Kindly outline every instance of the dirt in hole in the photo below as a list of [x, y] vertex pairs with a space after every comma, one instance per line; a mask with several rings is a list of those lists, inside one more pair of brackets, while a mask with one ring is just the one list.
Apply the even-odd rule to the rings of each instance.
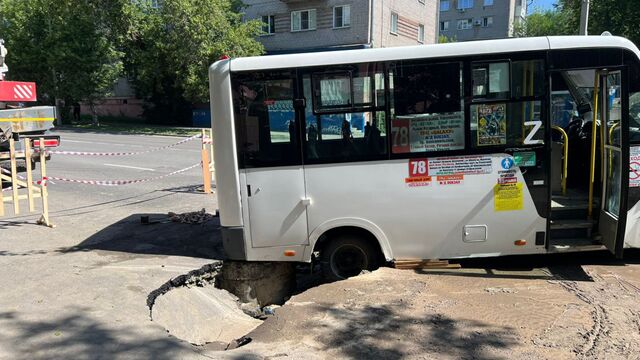
[[195, 345], [207, 345], [207, 349], [225, 350], [239, 347], [248, 343], [252, 340], [244, 336], [261, 324], [264, 319], [274, 314], [276, 309], [288, 299], [296, 290], [295, 284], [296, 278], [293, 264], [273, 263], [224, 262], [218, 261], [171, 279], [148, 295], [147, 300], [151, 320], [160, 324], [172, 335]]

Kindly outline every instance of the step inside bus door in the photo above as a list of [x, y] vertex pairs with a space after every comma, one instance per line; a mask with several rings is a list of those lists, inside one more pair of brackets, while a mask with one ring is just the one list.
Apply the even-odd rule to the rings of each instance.
[[601, 84], [599, 105], [602, 128], [599, 135], [603, 136], [604, 141], [602, 174], [595, 174], [603, 177], [602, 196], [599, 218], [599, 232], [602, 237], [603, 244], [618, 258], [622, 257], [623, 251], [629, 179], [629, 156], [628, 91], [626, 81], [626, 69], [622, 68], [618, 70], [599, 71]]

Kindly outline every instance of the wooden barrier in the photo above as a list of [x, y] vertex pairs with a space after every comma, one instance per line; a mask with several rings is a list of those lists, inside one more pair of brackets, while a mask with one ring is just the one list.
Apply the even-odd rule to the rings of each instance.
[[[4, 203], [13, 202], [13, 214], [18, 216], [21, 212], [20, 203], [21, 200], [27, 200], [29, 212], [35, 212], [35, 199], [40, 197], [42, 204], [42, 215], [37, 223], [50, 227], [54, 227], [49, 218], [46, 167], [46, 156], [44, 144], [44, 139], [40, 138], [39, 146], [40, 170], [40, 181], [34, 184], [34, 175], [31, 166], [31, 160], [33, 152], [30, 138], [24, 140], [25, 145], [23, 151], [17, 151], [14, 138], [9, 140], [10, 149], [9, 153], [0, 153], [0, 160], [10, 160], [10, 171], [4, 170], [0, 172], [0, 188], [2, 188], [0, 207], [0, 217], [5, 216], [6, 214]], [[26, 179], [22, 178], [18, 175], [17, 162], [18, 159], [25, 159], [26, 173]], [[5, 196], [4, 186], [8, 182], [11, 186], [11, 196]]]
[[212, 193], [211, 185], [211, 181], [213, 177], [213, 173], [214, 169], [213, 164], [213, 152], [212, 133], [212, 129], [201, 129], [202, 146], [201, 153], [202, 169], [204, 189], [204, 193], [208, 194]]

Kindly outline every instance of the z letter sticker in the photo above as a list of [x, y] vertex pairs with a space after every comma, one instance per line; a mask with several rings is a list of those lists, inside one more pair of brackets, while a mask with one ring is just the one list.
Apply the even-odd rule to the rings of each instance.
[[529, 132], [525, 138], [523, 143], [526, 145], [533, 145], [544, 144], [543, 140], [534, 140], [533, 138], [537, 133], [542, 126], [542, 121], [538, 120], [534, 120], [536, 121], [530, 121], [524, 122], [525, 127], [526, 126], [533, 126], [533, 127], [530, 132]]

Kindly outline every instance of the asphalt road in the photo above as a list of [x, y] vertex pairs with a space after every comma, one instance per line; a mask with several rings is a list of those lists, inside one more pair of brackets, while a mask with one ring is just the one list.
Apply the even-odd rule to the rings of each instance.
[[[129, 358], [146, 358], [165, 359], [199, 357], [191, 346], [178, 339], [167, 337], [165, 329], [150, 320], [146, 301], [148, 294], [170, 279], [221, 258], [221, 249], [217, 236], [218, 220], [214, 219], [202, 224], [182, 224], [168, 221], [167, 212], [184, 213], [205, 209], [211, 214], [217, 207], [215, 194], [202, 194], [202, 172], [199, 166], [188, 171], [158, 180], [122, 186], [100, 186], [56, 181], [48, 186], [50, 218], [55, 228], [36, 225], [40, 212], [29, 214], [26, 201], [22, 201], [20, 215], [14, 215], [11, 204], [5, 204], [6, 216], [0, 218], [0, 286], [3, 290], [0, 295], [0, 359], [111, 358], [124, 354]], [[54, 155], [47, 165], [48, 176], [82, 180], [129, 180], [155, 177], [200, 163], [200, 140], [194, 140], [169, 149], [131, 156], [88, 156]], [[184, 138], [89, 133], [60, 130], [61, 144], [58, 150], [101, 152], [120, 152], [143, 151], [176, 143]], [[147, 215], [154, 222], [150, 225], [141, 224], [140, 217]], [[36, 209], [41, 210], [40, 203], [36, 198]]]
[[[49, 188], [52, 219], [60, 215], [68, 217], [79, 211], [84, 214], [88, 211], [97, 212], [106, 206], [133, 204], [154, 201], [153, 211], [162, 206], [167, 211], [174, 211], [175, 200], [172, 194], [189, 194], [203, 200], [200, 192], [203, 183], [200, 166], [184, 172], [148, 182], [119, 186], [103, 186], [83, 184], [54, 180]], [[175, 147], [137, 155], [119, 156], [82, 156], [54, 154], [47, 164], [48, 177], [55, 177], [79, 180], [133, 180], [157, 177], [200, 163], [200, 140], [196, 139]], [[176, 143], [184, 138], [160, 136], [127, 135], [64, 131], [55, 133], [61, 136], [61, 146], [55, 150], [87, 152], [132, 152], [145, 151]], [[193, 209], [197, 211], [201, 205], [209, 211], [215, 210], [215, 200], [210, 196], [209, 201], [194, 201]], [[1, 219], [9, 221], [20, 221], [32, 217], [22, 214], [18, 216], [11, 216]]]

